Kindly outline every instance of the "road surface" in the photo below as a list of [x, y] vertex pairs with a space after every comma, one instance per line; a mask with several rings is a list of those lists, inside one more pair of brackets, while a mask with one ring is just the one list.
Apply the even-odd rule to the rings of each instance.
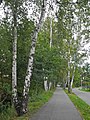
[[66, 94], [62, 89], [63, 88], [57, 88], [56, 91], [55, 91], [53, 96], [49, 102], [47, 103], [35, 114], [33, 116], [30, 120], [82, 120], [82, 119], [79, 113], [75, 107]]
[[78, 90], [78, 88], [74, 88], [73, 91], [74, 93], [84, 101], [89, 105], [90, 105], [90, 92], [86, 92]]

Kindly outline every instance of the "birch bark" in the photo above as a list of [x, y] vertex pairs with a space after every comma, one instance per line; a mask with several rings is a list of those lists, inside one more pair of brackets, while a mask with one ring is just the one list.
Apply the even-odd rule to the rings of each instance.
[[[50, 13], [51, 16], [50, 21], [50, 50], [52, 46], [52, 6], [53, 8], [52, 4], [52, 0], [51, 0], [51, 4]], [[49, 91], [51, 88], [52, 84], [53, 83], [49, 82]]]
[[44, 87], [45, 91], [48, 91], [48, 83], [46, 79], [44, 82]]
[[2, 1], [3, 0], [0, 0], [0, 6], [2, 2]]
[[32, 38], [31, 49], [30, 51], [28, 64], [27, 71], [25, 79], [24, 87], [23, 92], [22, 108], [22, 112], [25, 113], [27, 112], [28, 96], [30, 84], [32, 73], [33, 66], [33, 62], [35, 51], [36, 44], [37, 40], [38, 34], [41, 28], [44, 21], [45, 12], [46, 0], [43, 0], [43, 2], [41, 14], [39, 22], [37, 25]]
[[[69, 47], [69, 51], [68, 64], [68, 91], [70, 94], [70, 60], [71, 62], [70, 57], [70, 49]], [[70, 44], [69, 45], [70, 47]]]
[[50, 25], [50, 49], [52, 46], [52, 0], [51, 1], [51, 11], [49, 12], [51, 12]]
[[70, 82], [70, 93], [72, 93], [72, 87], [74, 79], [75, 71], [75, 65], [74, 68], [71, 81]]
[[68, 92], [70, 92], [70, 61], [68, 61]]
[[49, 91], [51, 89], [52, 83], [53, 82], [49, 82]]
[[14, 105], [15, 107], [18, 101], [17, 96], [17, 11], [16, 0], [14, 4], [16, 5], [14, 6], [12, 12], [13, 10], [13, 24], [14, 22], [13, 30], [13, 52], [12, 55], [13, 53], [12, 67], [12, 96]]

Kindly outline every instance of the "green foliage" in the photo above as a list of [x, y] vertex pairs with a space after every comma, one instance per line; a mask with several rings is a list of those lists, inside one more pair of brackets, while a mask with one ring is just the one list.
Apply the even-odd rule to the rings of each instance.
[[90, 87], [89, 89], [87, 88], [81, 88], [83, 89], [79, 89], [79, 90], [87, 92], [90, 92]]
[[83, 66], [82, 71], [82, 86], [88, 89], [89, 87], [90, 89], [90, 64], [88, 63], [87, 63]]
[[22, 24], [19, 24], [18, 29], [18, 48], [17, 63], [17, 69], [18, 83], [19, 87], [18, 85], [18, 89], [22, 89], [19, 91], [22, 91], [23, 87], [23, 85], [26, 73], [28, 61], [30, 46], [31, 48], [30, 43], [31, 45], [31, 39], [30, 35], [32, 34], [35, 27], [33, 22], [28, 20], [28, 18], [27, 20], [26, 18], [22, 20]]
[[82, 80], [81, 75], [81, 70], [83, 70], [79, 67], [77, 67], [75, 72], [74, 85], [75, 87], [79, 87], [81, 83], [81, 78]]
[[43, 105], [50, 99], [53, 94], [54, 90], [50, 91], [47, 92], [43, 91], [43, 92], [37, 95], [33, 95], [30, 100], [28, 106], [28, 113], [25, 115], [21, 117], [17, 117], [17, 115], [14, 108], [13, 107], [9, 107], [5, 112], [4, 110], [1, 114], [0, 112], [0, 119], [3, 120], [7, 120], [5, 119], [10, 120], [28, 120], [33, 114], [34, 113]]
[[[54, 81], [61, 83], [61, 82], [65, 82], [67, 78], [68, 66], [68, 60], [71, 56], [72, 59], [70, 67], [71, 77], [73, 73], [73, 66], [75, 65], [76, 67], [74, 83], [74, 86], [80, 86], [80, 81], [84, 75], [84, 80], [90, 82], [90, 74], [89, 65], [86, 65], [83, 72], [82, 68], [78, 67], [78, 65], [83, 56], [84, 58], [86, 53], [81, 54], [77, 52], [80, 50], [81, 46], [81, 39], [84, 34], [85, 38], [84, 40], [88, 43], [89, 33], [88, 27], [89, 25], [89, 9], [88, 0], [79, 0], [80, 3], [70, 4], [73, 2], [70, 0], [61, 0], [59, 6], [59, 10], [57, 14], [57, 22], [55, 22], [53, 18], [52, 29], [53, 34], [52, 37], [53, 39], [52, 44], [52, 48], [50, 48], [50, 18], [48, 17], [44, 23], [43, 27], [38, 36], [38, 38], [36, 48], [36, 52], [34, 57], [33, 72], [31, 83], [30, 92], [29, 94], [32, 102], [34, 102], [35, 106], [39, 106], [39, 102], [41, 104], [41, 101], [44, 101], [45, 97], [41, 95], [40, 97], [40, 95], [43, 90], [43, 82], [45, 77], [47, 77], [49, 82], [50, 80], [53, 84]], [[5, 7], [8, 8], [6, 13], [6, 18], [4, 18], [0, 24], [0, 92], [1, 94], [6, 93], [6, 95], [11, 93], [11, 84], [12, 52], [13, 30], [13, 19], [12, 14], [14, 10], [15, 14], [17, 11], [17, 17], [18, 47], [17, 67], [18, 87], [18, 93], [21, 94], [26, 73], [27, 66], [29, 53], [31, 42], [31, 37], [34, 30], [35, 29], [34, 22], [29, 20], [27, 17], [27, 10], [28, 9], [23, 6], [24, 1], [22, 0], [16, 0], [16, 4], [15, 1], [5, 0]], [[35, 1], [39, 8], [41, 8], [41, 5], [42, 1], [39, 1], [35, 0]], [[72, 35], [77, 34], [73, 32], [77, 32], [78, 37], [75, 41]], [[78, 17], [78, 21], [74, 20], [74, 16], [75, 14], [77, 19]], [[85, 30], [81, 30], [81, 26], [84, 26]], [[4, 105], [1, 102], [2, 106]], [[70, 52], [69, 54], [69, 50], [70, 48]], [[38, 99], [39, 101], [38, 103], [37, 101]]]
[[[10, 24], [6, 22], [6, 19], [4, 24], [3, 20], [0, 28], [0, 42], [1, 40], [0, 45], [0, 101], [1, 106], [0, 110], [1, 109], [3, 108], [3, 112], [6, 108], [7, 110], [8, 103], [6, 102], [4, 105], [4, 102], [2, 104], [2, 100], [3, 101], [8, 101], [7, 98], [8, 100], [7, 96], [12, 94], [11, 89], [11, 82], [12, 60], [12, 48], [13, 32], [13, 28]], [[17, 62], [18, 66], [17, 68], [18, 84], [18, 93], [21, 94], [23, 87], [23, 83], [26, 73], [28, 59], [30, 46], [31, 42], [31, 36], [30, 36], [32, 33], [35, 27], [33, 22], [28, 20], [25, 16], [24, 17], [21, 21], [22, 22], [18, 25], [17, 30], [18, 28], [18, 57]], [[11, 102], [11, 97], [9, 98], [10, 100]], [[1, 96], [5, 95], [4, 96], [4, 97]]]
[[11, 88], [10, 84], [6, 83], [4, 83], [3, 87], [3, 91], [9, 94], [11, 94], [11, 93], [10, 90], [11, 92]]

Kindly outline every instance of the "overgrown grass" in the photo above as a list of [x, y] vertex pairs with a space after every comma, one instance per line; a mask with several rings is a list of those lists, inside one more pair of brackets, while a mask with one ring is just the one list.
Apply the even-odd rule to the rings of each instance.
[[77, 96], [73, 93], [71, 94], [70, 95], [66, 89], [65, 91], [69, 97], [76, 107], [80, 113], [83, 119], [86, 120], [90, 120], [90, 106]]
[[13, 107], [11, 108], [7, 108], [9, 109], [5, 111], [0, 114], [0, 120], [29, 120], [29, 119], [33, 114], [34, 113], [43, 105], [47, 102], [48, 102], [48, 100], [52, 97], [54, 90], [50, 91], [45, 92], [45, 91], [40, 94], [36, 96], [33, 96], [29, 102], [28, 107], [28, 113], [20, 117], [17, 117], [17, 115]]

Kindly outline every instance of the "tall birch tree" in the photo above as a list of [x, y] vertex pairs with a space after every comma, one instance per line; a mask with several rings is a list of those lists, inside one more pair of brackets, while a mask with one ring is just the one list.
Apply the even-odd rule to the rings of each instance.
[[12, 67], [12, 92], [13, 102], [15, 107], [15, 109], [18, 103], [17, 92], [17, 0], [15, 0], [13, 4], [15, 5], [12, 7], [13, 21], [13, 54]]
[[[40, 31], [44, 21], [45, 13], [46, 5], [47, 1], [46, 0], [42, 0], [42, 2], [38, 1], [40, 2], [39, 5], [41, 2], [41, 8], [39, 9], [41, 13], [40, 17], [37, 23], [36, 24], [35, 31], [34, 29], [33, 35], [31, 39], [32, 39], [30, 51], [29, 56], [28, 64], [25, 80], [22, 96], [21, 100], [20, 98], [19, 100], [19, 96], [17, 96], [17, 39], [18, 35], [17, 30], [17, 25], [18, 27], [17, 20], [19, 23], [19, 17], [20, 17], [19, 13], [20, 11], [18, 10], [21, 10], [21, 5], [23, 8], [23, 3], [26, 1], [19, 1], [15, 0], [10, 2], [6, 0], [5, 3], [7, 6], [5, 7], [10, 6], [9, 8], [11, 8], [8, 10], [11, 10], [12, 15], [11, 17], [13, 25], [13, 53], [12, 68], [12, 91], [13, 103], [18, 114], [18, 115], [22, 115], [27, 112], [27, 107], [28, 101], [29, 95], [28, 97], [29, 92], [30, 84], [32, 73], [33, 66], [33, 62], [35, 51], [37, 39], [39, 31]], [[33, 5], [33, 2], [34, 1], [29, 1], [32, 2]], [[35, 0], [34, 2], [37, 3]]]
[[32, 37], [32, 41], [31, 46], [29, 57], [28, 65], [26, 74], [24, 87], [23, 92], [22, 108], [23, 113], [27, 112], [27, 107], [28, 99], [28, 95], [30, 86], [30, 82], [32, 74], [33, 62], [35, 51], [36, 44], [37, 40], [38, 34], [43, 24], [44, 20], [45, 13], [46, 3], [48, 1], [43, 0], [42, 5], [41, 15], [39, 21], [39, 22], [36, 26], [34, 33]]

